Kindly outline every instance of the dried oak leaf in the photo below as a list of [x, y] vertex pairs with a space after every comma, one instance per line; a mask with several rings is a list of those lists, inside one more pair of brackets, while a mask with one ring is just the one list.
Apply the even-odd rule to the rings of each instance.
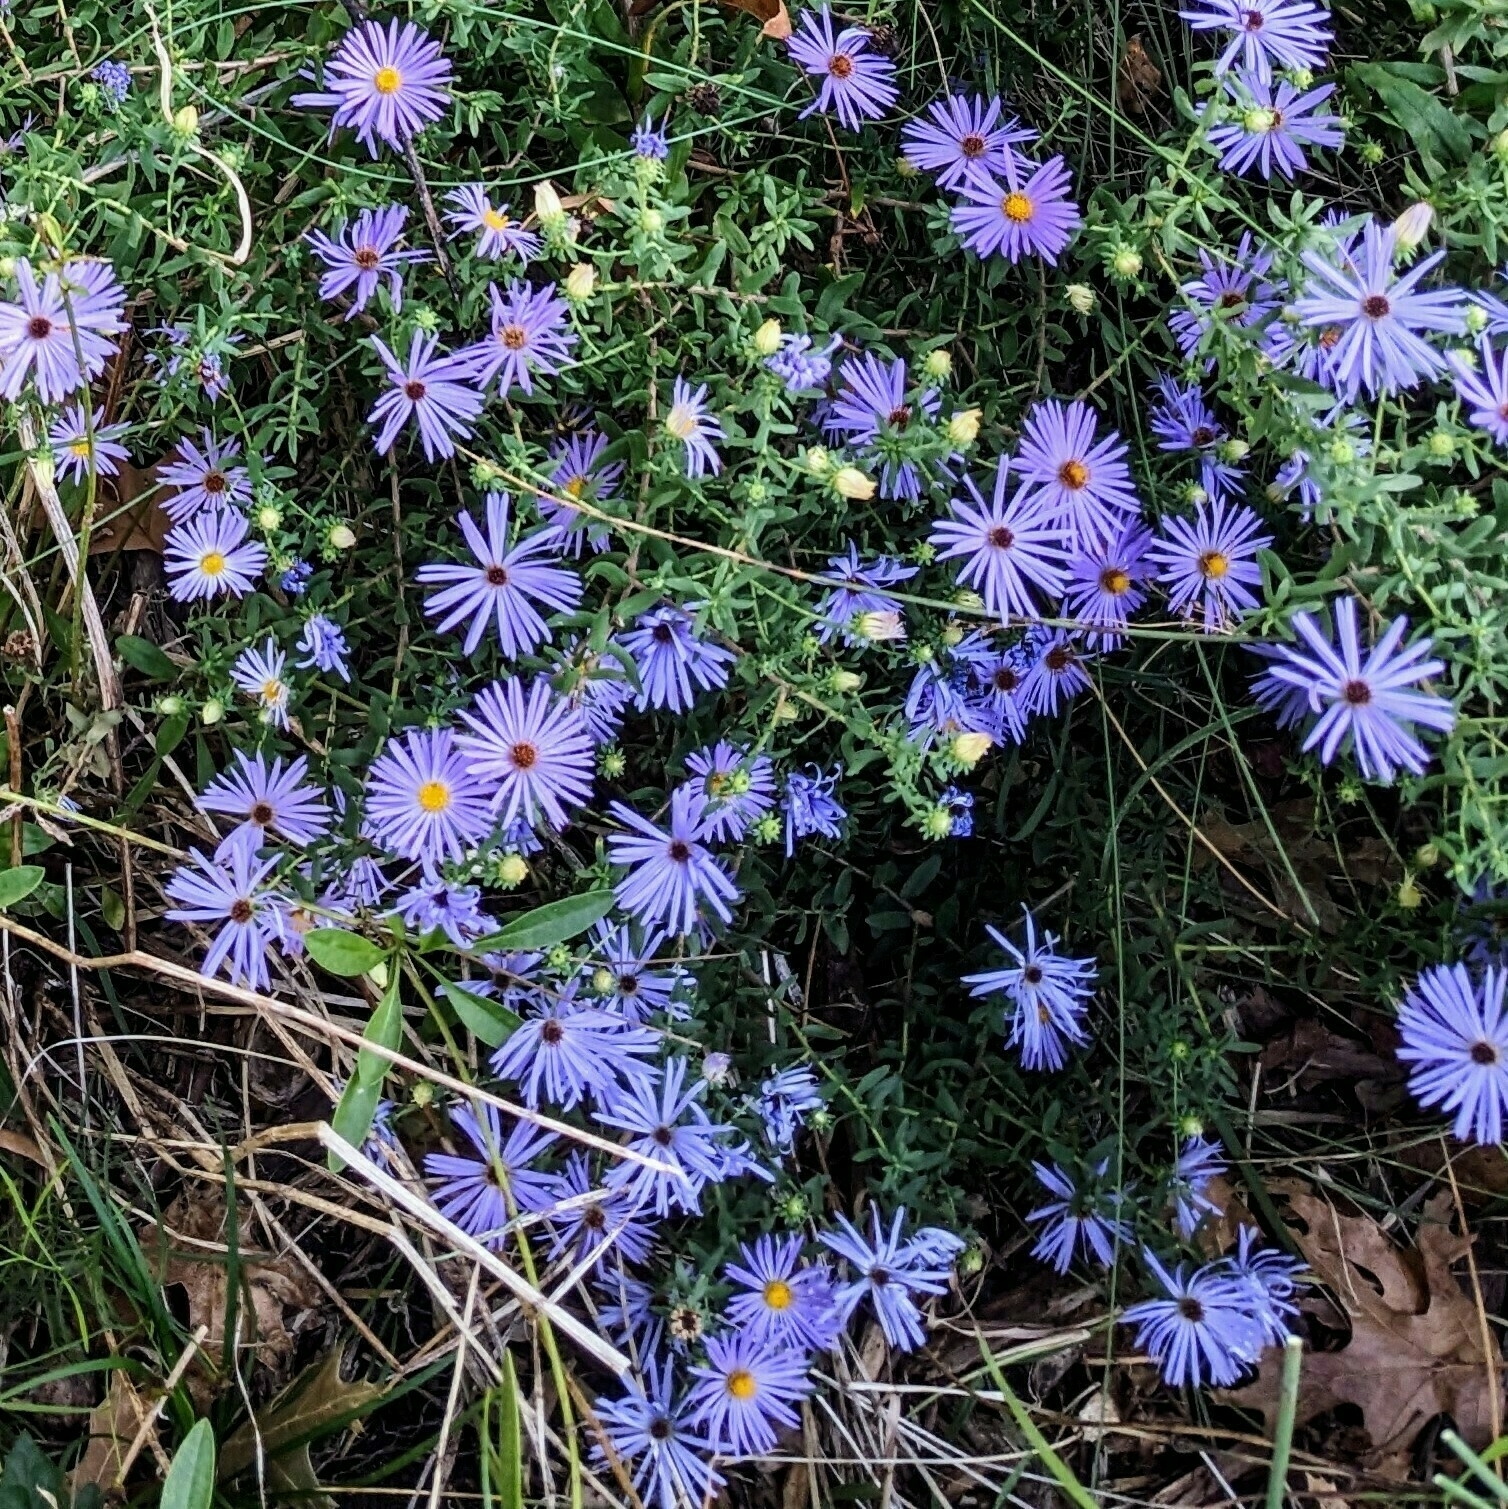
[[761, 22], [761, 35], [774, 40], [782, 40], [790, 36], [793, 28], [783, 0], [723, 0], [724, 3], [749, 15]]
[[172, 523], [160, 504], [164, 493], [158, 482], [158, 471], [165, 458], [144, 470], [137, 469], [128, 461], [121, 461], [117, 477], [100, 479], [97, 518], [90, 540], [90, 555], [128, 550], [149, 550], [160, 556], [164, 553], [165, 536]]
[[[1407, 1451], [1420, 1429], [1433, 1417], [1448, 1413], [1465, 1440], [1479, 1446], [1490, 1440], [1492, 1409], [1478, 1313], [1451, 1270], [1470, 1248], [1471, 1239], [1451, 1231], [1452, 1196], [1446, 1190], [1425, 1205], [1414, 1250], [1397, 1247], [1372, 1217], [1342, 1215], [1328, 1201], [1274, 1182], [1305, 1227], [1292, 1235], [1315, 1274], [1341, 1304], [1351, 1325], [1351, 1341], [1340, 1352], [1304, 1352], [1297, 1417], [1301, 1423], [1345, 1403], [1361, 1410], [1372, 1448], [1367, 1462], [1380, 1472], [1407, 1467]], [[1260, 1410], [1271, 1420], [1279, 1395], [1282, 1356], [1275, 1348], [1266, 1354], [1258, 1378], [1248, 1387], [1222, 1394], [1227, 1401]], [[1498, 1379], [1503, 1378], [1501, 1356], [1494, 1358]]]
[[141, 1396], [123, 1368], [110, 1374], [110, 1384], [104, 1400], [90, 1413], [87, 1448], [70, 1474], [70, 1483], [76, 1496], [85, 1485], [91, 1484], [107, 1494], [118, 1484], [126, 1455], [152, 1408]]

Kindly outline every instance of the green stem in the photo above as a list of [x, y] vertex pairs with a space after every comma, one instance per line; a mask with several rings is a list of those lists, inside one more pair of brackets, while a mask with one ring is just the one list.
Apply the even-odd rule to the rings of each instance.
[[1266, 1509], [1281, 1509], [1286, 1492], [1288, 1470], [1297, 1406], [1303, 1350], [1302, 1337], [1290, 1334], [1285, 1344], [1277, 1417], [1275, 1425], [1271, 1464], [1266, 1497]]

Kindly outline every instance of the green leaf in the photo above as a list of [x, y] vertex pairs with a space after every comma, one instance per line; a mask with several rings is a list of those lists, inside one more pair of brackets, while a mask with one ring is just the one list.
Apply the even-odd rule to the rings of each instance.
[[523, 1509], [522, 1467], [523, 1463], [517, 1379], [510, 1349], [503, 1352], [503, 1381], [501, 1387], [498, 1450], [500, 1477], [499, 1493], [502, 1509]]
[[307, 950], [316, 962], [331, 973], [346, 977], [355, 977], [369, 972], [386, 957], [384, 951], [364, 937], [341, 929], [322, 927], [307, 933], [304, 940]]
[[981, 1336], [979, 1341], [986, 1368], [1028, 1442], [1070, 1502], [1080, 1509], [1097, 1509], [1096, 1501], [1077, 1479], [1072, 1471], [1047, 1440], [1029, 1413], [1009, 1387], [1004, 1374]]
[[125, 921], [125, 905], [120, 895], [108, 885], [103, 885], [101, 891], [101, 906], [103, 918], [107, 925], [116, 931], [120, 931]]
[[43, 880], [45, 873], [43, 867], [32, 865], [22, 865], [0, 871], [0, 910], [8, 909], [32, 893]]
[[116, 640], [116, 649], [127, 663], [152, 679], [170, 681], [176, 678], [178, 669], [162, 649], [153, 642], [136, 636], [124, 635]]
[[175, 1453], [163, 1482], [159, 1509], [211, 1509], [215, 1479], [216, 1445], [213, 1429], [209, 1420], [201, 1418], [192, 1428]]
[[[359, 1147], [369, 1134], [389, 1064], [385, 1057], [363, 1048], [358, 1051], [356, 1067], [331, 1120], [332, 1128], [352, 1146]], [[394, 971], [393, 978], [371, 1018], [363, 1035], [366, 1041], [396, 1052], [402, 1038], [402, 1015], [398, 972]], [[339, 1172], [344, 1164], [333, 1152], [328, 1158], [332, 1172]]]
[[1352, 72], [1375, 92], [1401, 130], [1412, 139], [1423, 157], [1439, 162], [1453, 159], [1464, 162], [1471, 155], [1472, 139], [1466, 123], [1430, 92], [1382, 64], [1357, 65]]
[[497, 1047], [520, 1025], [521, 1019], [515, 1012], [500, 1003], [473, 993], [455, 984], [447, 982], [444, 993], [446, 1002], [451, 1005], [462, 1024], [480, 1041], [491, 1047]]
[[516, 918], [498, 932], [472, 944], [471, 951], [478, 953], [513, 950], [542, 950], [570, 940], [609, 914], [614, 904], [614, 894], [606, 889], [582, 893], [543, 905]]

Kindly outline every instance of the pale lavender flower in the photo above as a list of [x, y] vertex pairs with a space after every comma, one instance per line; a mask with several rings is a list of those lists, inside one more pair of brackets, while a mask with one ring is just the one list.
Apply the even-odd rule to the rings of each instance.
[[100, 373], [119, 346], [108, 337], [126, 330], [123, 314], [125, 295], [108, 262], [67, 262], [61, 270], [46, 272], [39, 287], [29, 259], [17, 258], [13, 269], [20, 296], [18, 303], [0, 302], [0, 395], [15, 401], [29, 373], [43, 403], [59, 403]]
[[[647, 1385], [631, 1375], [623, 1380], [624, 1394], [616, 1399], [598, 1398], [593, 1407], [616, 1454], [633, 1469], [633, 1486], [648, 1509], [684, 1509], [714, 1502], [726, 1484], [705, 1460], [711, 1449], [704, 1436], [690, 1425], [691, 1400], [677, 1400], [672, 1358], [657, 1359], [657, 1347], [641, 1344], [641, 1374]], [[593, 1446], [593, 1460], [604, 1460], [606, 1455], [600, 1446]]]
[[269, 636], [259, 647], [249, 647], [238, 656], [231, 670], [231, 681], [258, 705], [260, 720], [284, 731], [289, 726], [288, 709], [291, 689], [284, 677], [286, 656]]
[[250, 527], [244, 516], [235, 512], [209, 511], [169, 529], [164, 538], [164, 567], [169, 583], [170, 596], [177, 601], [188, 602], [228, 594], [239, 597], [252, 590], [268, 563], [267, 551], [259, 542], [246, 540]]
[[414, 730], [391, 742], [371, 767], [367, 778], [365, 835], [386, 851], [420, 862], [433, 872], [446, 858], [457, 863], [490, 832], [492, 826], [489, 793], [470, 773], [449, 728]]
[[306, 622], [296, 648], [305, 657], [295, 662], [301, 669], [315, 668], [327, 674], [333, 673], [349, 684], [351, 678], [347, 663], [349, 648], [342, 628], [323, 614], [314, 614]]
[[539, 255], [542, 243], [539, 236], [509, 216], [507, 202], [495, 204], [482, 184], [468, 184], [449, 191], [444, 198], [456, 208], [444, 217], [459, 233], [468, 231], [477, 233], [476, 255], [487, 260], [500, 261], [513, 254], [524, 265]]
[[902, 148], [908, 160], [919, 170], [933, 174], [940, 189], [957, 189], [971, 174], [1004, 175], [1010, 162], [1020, 160], [1013, 147], [1035, 139], [1038, 132], [1022, 126], [1013, 118], [1002, 121], [1001, 98], [958, 94], [931, 102], [925, 115], [905, 124], [901, 133]]
[[886, 1231], [877, 1206], [871, 1206], [870, 1238], [866, 1238], [844, 1215], [835, 1216], [838, 1231], [819, 1233], [819, 1240], [849, 1265], [851, 1279], [838, 1285], [836, 1295], [837, 1308], [845, 1323], [864, 1300], [868, 1299], [889, 1345], [899, 1351], [911, 1351], [923, 1344], [925, 1333], [916, 1296], [946, 1294], [949, 1280], [948, 1264], [926, 1242], [918, 1247], [916, 1239], [901, 1240], [907, 1211], [898, 1207]]
[[685, 785], [672, 793], [668, 829], [661, 829], [620, 802], [611, 803], [610, 813], [630, 831], [609, 836], [609, 861], [630, 871], [614, 889], [620, 906], [646, 927], [660, 925], [677, 934], [691, 933], [697, 925], [704, 905], [724, 923], [732, 922], [731, 904], [740, 900], [740, 892], [720, 862], [702, 842], [702, 804]]
[[1184, 1240], [1190, 1240], [1206, 1215], [1220, 1215], [1221, 1207], [1209, 1199], [1205, 1192], [1216, 1177], [1225, 1173], [1228, 1167], [1219, 1145], [1208, 1141], [1201, 1135], [1195, 1134], [1186, 1138], [1178, 1154], [1167, 1192], [1173, 1204], [1175, 1228]]
[[1113, 1266], [1117, 1247], [1132, 1241], [1132, 1226], [1120, 1215], [1126, 1192], [1105, 1187], [1103, 1181], [1108, 1168], [1108, 1158], [1093, 1165], [1085, 1179], [1076, 1182], [1060, 1165], [1047, 1166], [1034, 1160], [1033, 1167], [1039, 1181], [1054, 1198], [1027, 1213], [1027, 1223], [1045, 1223], [1032, 1250], [1032, 1256], [1049, 1264], [1060, 1274], [1068, 1272], [1077, 1249], [1086, 1259], [1092, 1255], [1104, 1268]]
[[787, 858], [792, 857], [797, 839], [817, 834], [831, 838], [840, 838], [847, 811], [833, 795], [843, 770], [840, 765], [825, 774], [814, 763], [804, 771], [797, 770], [789, 773], [781, 800], [781, 807], [785, 815], [785, 850]]
[[1071, 197], [1071, 176], [1061, 155], [1037, 166], [1023, 159], [1021, 169], [1008, 162], [1005, 183], [985, 174], [967, 176], [959, 186], [960, 199], [952, 212], [951, 227], [966, 248], [983, 258], [999, 254], [1014, 264], [1027, 255], [1036, 255], [1053, 266], [1083, 220]]
[[1057, 715], [1059, 704], [1088, 689], [1091, 683], [1086, 667], [1087, 659], [1075, 633], [1066, 629], [1038, 626], [1029, 631], [1024, 644], [1029, 660], [1019, 693], [1023, 711], [1028, 715]]
[[318, 788], [307, 783], [308, 759], [299, 755], [285, 769], [282, 757], [275, 757], [270, 768], [261, 752], [251, 757], [236, 749], [236, 768], [218, 774], [198, 797], [201, 809], [234, 817], [241, 822], [235, 833], [246, 832], [259, 843], [272, 831], [299, 848], [307, 848], [330, 829], [331, 813]]
[[117, 462], [129, 460], [129, 452], [118, 441], [131, 427], [125, 423], [106, 424], [104, 408], [94, 408], [91, 423], [86, 425], [82, 404], [74, 403], [61, 414], [51, 427], [48, 438], [53, 451], [54, 470], [59, 478], [83, 483], [92, 468], [97, 476], [114, 476], [118, 474]]
[[481, 909], [480, 887], [452, 884], [438, 876], [428, 876], [394, 899], [391, 910], [415, 936], [422, 938], [437, 929], [460, 948], [497, 929], [495, 920]]
[[780, 350], [765, 359], [764, 366], [782, 380], [788, 396], [793, 397], [819, 390], [825, 386], [831, 373], [833, 355], [842, 345], [842, 337], [834, 334], [823, 349], [814, 349], [813, 337], [806, 334], [788, 333], [782, 336]]
[[348, 321], [365, 308], [385, 277], [394, 312], [401, 310], [403, 265], [429, 260], [427, 252], [397, 249], [408, 215], [408, 208], [396, 204], [362, 210], [353, 222], [342, 226], [333, 238], [318, 230], [307, 231], [305, 239], [324, 266], [319, 285], [320, 298], [331, 301], [355, 285], [355, 294], [344, 318]]
[[778, 1240], [766, 1233], [752, 1243], [740, 1244], [738, 1263], [729, 1263], [724, 1270], [725, 1282], [737, 1287], [727, 1303], [727, 1318], [732, 1325], [746, 1331], [752, 1338], [801, 1352], [826, 1352], [835, 1346], [845, 1324], [838, 1311], [831, 1273], [825, 1264], [802, 1265], [800, 1260], [805, 1238], [798, 1234]]
[[941, 401], [933, 389], [923, 389], [909, 396], [907, 363], [899, 357], [888, 362], [872, 351], [848, 357], [839, 368], [839, 391], [822, 418], [823, 430], [831, 440], [845, 440], [861, 447], [861, 458], [880, 467], [880, 497], [915, 501], [921, 495], [922, 479], [916, 463], [896, 450], [914, 423], [935, 420]]
[[840, 632], [845, 643], [855, 645], [869, 642], [865, 637], [854, 633], [850, 627], [856, 618], [867, 614], [898, 612], [898, 600], [884, 589], [917, 576], [919, 567], [906, 565], [892, 557], [880, 555], [868, 562], [862, 561], [857, 545], [850, 540], [845, 554], [828, 558], [828, 569], [821, 580], [833, 584], [817, 607], [819, 641], [827, 644]]
[[1242, 73], [1224, 82], [1226, 97], [1234, 108], [1234, 119], [1218, 125], [1209, 132], [1209, 142], [1220, 154], [1220, 169], [1245, 174], [1256, 168], [1264, 179], [1270, 179], [1274, 169], [1289, 180], [1308, 167], [1303, 146], [1338, 148], [1345, 138], [1339, 118], [1320, 109], [1334, 92], [1335, 85], [1327, 84], [1301, 92], [1285, 79], [1273, 84], [1253, 74]]
[[620, 1084], [640, 1078], [656, 1079], [655, 1067], [643, 1061], [660, 1050], [663, 1035], [653, 1029], [632, 1026], [618, 1014], [578, 1006], [563, 994], [523, 1021], [489, 1059], [496, 1078], [517, 1083], [523, 1102], [535, 1110], [546, 1100], [563, 1110], [570, 1110], [588, 1096], [601, 1102]]
[[505, 1138], [498, 1109], [489, 1102], [480, 1102], [480, 1118], [470, 1107], [452, 1107], [451, 1120], [474, 1150], [472, 1157], [433, 1152], [424, 1158], [425, 1173], [432, 1184], [435, 1204], [440, 1213], [474, 1238], [495, 1251], [505, 1244], [508, 1229], [518, 1212], [547, 1210], [552, 1192], [551, 1178], [531, 1166], [557, 1139], [557, 1135], [522, 1121], [514, 1121]]
[[1398, 1027], [1402, 1042], [1396, 1056], [1411, 1067], [1409, 1089], [1424, 1108], [1439, 1106], [1447, 1113], [1455, 1113], [1453, 1135], [1459, 1140], [1495, 1146], [1502, 1144], [1504, 1109], [1508, 1102], [1508, 1024], [1503, 1009], [1507, 973], [1489, 965], [1476, 984], [1463, 964], [1425, 969], [1398, 1009]]
[[789, 54], [808, 76], [822, 81], [817, 98], [800, 113], [802, 120], [817, 111], [834, 112], [847, 130], [860, 131], [865, 120], [881, 119], [896, 103], [895, 65], [889, 58], [871, 50], [871, 35], [862, 27], [847, 27], [835, 33], [829, 6], [824, 3], [818, 11], [802, 11], [796, 29], [787, 40]]
[[729, 668], [737, 661], [737, 654], [698, 636], [691, 614], [673, 604], [642, 614], [633, 631], [621, 637], [621, 643], [634, 658], [642, 688], [635, 704], [641, 709], [659, 706], [676, 713], [691, 708], [697, 695], [691, 683], [701, 690], [714, 690], [727, 684]]
[[1109, 543], [1097, 544], [1070, 557], [1063, 606], [1063, 616], [1074, 619], [1088, 649], [1111, 650], [1123, 643], [1129, 616], [1141, 607], [1146, 597], [1145, 586], [1152, 574], [1148, 557], [1153, 538], [1149, 530], [1138, 522], [1131, 522]]
[[569, 1255], [573, 1263], [594, 1259], [596, 1270], [606, 1273], [621, 1263], [641, 1264], [648, 1260], [654, 1243], [655, 1223], [639, 1217], [632, 1201], [622, 1190], [607, 1190], [593, 1174], [587, 1157], [581, 1151], [571, 1151], [564, 1172], [551, 1181], [551, 1203], [547, 1210], [552, 1236], [551, 1259]]
[[1250, 508], [1218, 502], [1198, 509], [1192, 522], [1172, 515], [1162, 521], [1163, 537], [1154, 541], [1148, 554], [1159, 569], [1158, 580], [1167, 585], [1170, 610], [1188, 618], [1201, 617], [1205, 633], [1228, 629], [1243, 616], [1261, 606], [1252, 588], [1261, 586], [1261, 570], [1254, 559], [1259, 551], [1271, 547], [1272, 535], [1261, 533], [1262, 521]]
[[738, 841], [775, 803], [775, 786], [772, 761], [764, 754], [753, 754], [722, 739], [714, 746], [687, 755], [688, 789], [702, 804], [702, 836], [715, 841]]
[[1219, 1259], [1192, 1272], [1182, 1263], [1170, 1274], [1150, 1252], [1143, 1251], [1144, 1260], [1167, 1296], [1130, 1306], [1121, 1317], [1123, 1324], [1137, 1326], [1136, 1344], [1159, 1365], [1164, 1382], [1172, 1387], [1231, 1386], [1258, 1361], [1265, 1342], [1264, 1329], [1253, 1310], [1247, 1285], [1237, 1281]]
[[1327, 13], [1311, 0], [1199, 0], [1199, 8], [1179, 12], [1193, 31], [1227, 31], [1232, 36], [1215, 65], [1216, 74], [1225, 73], [1239, 62], [1243, 70], [1264, 81], [1271, 80], [1273, 67], [1297, 71], [1319, 71], [1323, 66], [1333, 37]]
[[382, 426], [373, 444], [379, 455], [388, 452], [404, 426], [413, 418], [418, 424], [426, 460], [454, 455], [456, 438], [468, 439], [485, 402], [482, 393], [473, 385], [471, 365], [462, 356], [437, 352], [438, 337], [414, 330], [405, 366], [376, 335], [370, 338], [385, 367], [389, 384], [368, 414], [368, 423]]
[[163, 888], [166, 898], [177, 904], [163, 914], [169, 921], [221, 924], [200, 966], [202, 975], [210, 979], [224, 966], [230, 982], [258, 992], [270, 987], [265, 953], [278, 936], [277, 894], [266, 882], [279, 863], [278, 856], [258, 858], [259, 838], [241, 830], [210, 859], [196, 848]]
[[808, 1396], [812, 1389], [804, 1353], [755, 1338], [748, 1330], [739, 1329], [705, 1339], [707, 1364], [690, 1368], [697, 1381], [688, 1394], [692, 1422], [705, 1430], [714, 1453], [735, 1458], [764, 1456], [776, 1448], [779, 1430], [799, 1427], [800, 1418], [793, 1406]]
[[720, 421], [711, 413], [707, 399], [708, 385], [704, 383], [693, 390], [683, 377], [677, 376], [674, 381], [671, 407], [663, 421], [666, 432], [683, 445], [685, 474], [690, 479], [699, 479], [709, 472], [716, 476], [723, 464], [714, 443], [726, 437]]
[[[1199, 253], [1202, 275], [1182, 285], [1180, 290], [1192, 307], [1176, 310], [1169, 318], [1169, 326], [1185, 359], [1193, 358], [1207, 334], [1219, 323], [1249, 329], [1262, 325], [1279, 307], [1283, 298], [1280, 285], [1268, 278], [1275, 257], [1271, 251], [1254, 251], [1250, 232], [1244, 232], [1233, 253], [1212, 254], [1202, 248]], [[1206, 363], [1207, 368], [1215, 365], [1213, 356]]]
[[534, 393], [534, 376], [554, 376], [570, 364], [570, 353], [579, 338], [569, 323], [569, 308], [552, 285], [536, 289], [521, 280], [512, 280], [505, 295], [493, 284], [488, 286], [491, 305], [491, 337], [457, 353], [456, 361], [470, 363], [475, 386], [484, 390], [496, 377], [499, 395], [505, 396], [515, 384], [526, 394]]
[[1453, 370], [1456, 395], [1469, 410], [1469, 423], [1484, 429], [1496, 445], [1508, 447], [1508, 353], [1499, 354], [1494, 351], [1490, 340], [1485, 334], [1479, 343], [1479, 361], [1475, 369], [1457, 353], [1451, 352], [1448, 359]]
[[174, 490], [162, 501], [163, 510], [174, 523], [181, 523], [204, 510], [224, 510], [242, 508], [253, 496], [248, 468], [231, 462], [241, 453], [240, 442], [233, 438], [220, 443], [206, 427], [201, 436], [204, 448], [202, 452], [186, 437], [179, 440], [176, 454], [178, 459], [159, 468], [158, 479], [161, 485]]
[[582, 543], [585, 539], [596, 552], [608, 549], [611, 532], [606, 524], [585, 515], [571, 504], [586, 499], [596, 504], [615, 496], [625, 467], [621, 462], [604, 462], [602, 458], [609, 445], [607, 437], [590, 428], [553, 447], [550, 454], [554, 465], [549, 478], [556, 498], [538, 498], [539, 510], [552, 530], [556, 531], [562, 547], [575, 558], [580, 557]]
[[1102, 439], [1096, 439], [1097, 423], [1094, 411], [1077, 399], [1066, 406], [1051, 399], [1035, 404], [1024, 421], [1016, 464], [1021, 480], [1018, 495], [1039, 502], [1046, 513], [1059, 522], [1068, 543], [1083, 548], [1118, 534], [1140, 507], [1127, 460], [1129, 448], [1113, 429]]

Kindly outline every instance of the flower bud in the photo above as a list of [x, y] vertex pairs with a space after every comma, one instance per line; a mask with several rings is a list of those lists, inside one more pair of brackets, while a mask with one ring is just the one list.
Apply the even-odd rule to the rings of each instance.
[[921, 828], [924, 836], [930, 840], [937, 841], [948, 837], [951, 833], [953, 818], [952, 810], [947, 805], [939, 805], [927, 810], [921, 821]]
[[819, 445], [808, 448], [805, 452], [804, 459], [806, 467], [810, 474], [820, 479], [827, 477], [834, 467], [829, 453], [826, 448]]
[[541, 225], [548, 232], [557, 234], [564, 230], [566, 217], [563, 205], [551, 181], [547, 180], [536, 185], [534, 192], [534, 208], [535, 214]]
[[353, 530], [346, 523], [336, 523], [330, 527], [327, 537], [330, 547], [336, 550], [350, 550], [356, 543], [356, 536]]
[[156, 710], [160, 716], [172, 717], [181, 713], [184, 709], [184, 702], [182, 698], [176, 695], [170, 694], [159, 699], [156, 704]]
[[705, 1054], [702, 1065], [702, 1078], [716, 1087], [726, 1084], [730, 1079], [732, 1067], [731, 1057], [727, 1052], [715, 1051]]
[[511, 853], [502, 857], [497, 867], [498, 882], [500, 886], [511, 889], [522, 883], [527, 878], [529, 871], [528, 864], [520, 854]]
[[1386, 151], [1382, 144], [1374, 141], [1364, 141], [1359, 148], [1359, 154], [1363, 162], [1369, 165], [1378, 165], [1386, 158]]
[[546, 956], [546, 960], [549, 968], [559, 974], [565, 974], [572, 970], [573, 961], [572, 952], [562, 942], [549, 947]]
[[1467, 332], [1472, 335], [1479, 335], [1486, 327], [1489, 322], [1490, 318], [1486, 310], [1475, 304], [1469, 304], [1462, 313]]
[[847, 695], [857, 690], [862, 683], [862, 677], [851, 671], [844, 669], [834, 669], [827, 676], [827, 686], [834, 695]]
[[1418, 847], [1414, 856], [1415, 865], [1420, 869], [1431, 869], [1440, 862], [1441, 856], [1438, 846], [1432, 842], [1427, 842]]
[[265, 532], [270, 533], [278, 529], [282, 522], [281, 510], [274, 504], [268, 503], [259, 507], [255, 516], [257, 527]]
[[603, 966], [599, 966], [593, 973], [591, 979], [591, 989], [600, 996], [608, 996], [615, 992], [617, 981], [616, 976], [613, 971]]
[[771, 812], [761, 817], [751, 831], [758, 842], [766, 844], [777, 842], [782, 836], [782, 825], [779, 816]]
[[923, 370], [926, 376], [934, 380], [945, 380], [952, 374], [952, 353], [946, 348], [939, 347], [928, 351], [923, 360]]
[[1508, 130], [1504, 130], [1493, 137], [1488, 150], [1501, 161], [1508, 161]]
[[1408, 911], [1417, 910], [1423, 901], [1423, 896], [1412, 875], [1406, 873], [1396, 892], [1396, 901], [1400, 908]]
[[1094, 290], [1085, 284], [1069, 284], [1065, 291], [1069, 304], [1076, 313], [1087, 316], [1096, 308], [1097, 299]]
[[988, 733], [980, 731], [971, 731], [955, 735], [950, 746], [950, 752], [955, 760], [966, 767], [973, 768], [992, 746], [993, 740]]
[[604, 776], [609, 779], [620, 779], [626, 771], [626, 757], [620, 749], [608, 749], [601, 754], [600, 761], [601, 769]]
[[1233, 437], [1224, 441], [1219, 447], [1219, 455], [1221, 460], [1228, 464], [1237, 464], [1246, 458], [1250, 452], [1250, 446], [1248, 442], [1237, 437]]
[[1130, 246], [1120, 246], [1113, 252], [1111, 260], [1111, 269], [1117, 277], [1128, 280], [1138, 278], [1143, 268], [1143, 259], [1140, 253]]
[[1426, 443], [1426, 449], [1430, 457], [1439, 460], [1448, 460], [1455, 454], [1456, 442], [1454, 435], [1444, 429], [1436, 429], [1429, 436]]
[[186, 104], [175, 112], [172, 119], [172, 126], [175, 133], [184, 138], [191, 138], [197, 133], [199, 120], [197, 108], [191, 104]]
[[772, 720], [777, 723], [793, 723], [801, 718], [801, 708], [799, 704], [793, 701], [783, 699], [777, 703], [772, 713]]
[[574, 302], [584, 302], [592, 296], [595, 290], [597, 279], [597, 268], [591, 263], [576, 263], [570, 269], [565, 280], [565, 292], [568, 299]]
[[1397, 251], [1407, 253], [1417, 249], [1425, 239], [1432, 223], [1434, 211], [1428, 201], [1418, 201], [1405, 210], [1393, 223], [1394, 246]]
[[434, 1085], [429, 1081], [422, 1078], [413, 1083], [410, 1093], [410, 1099], [413, 1105], [421, 1109], [427, 1108], [433, 1103], [435, 1094]]
[[1183, 1138], [1196, 1137], [1202, 1137], [1204, 1133], [1204, 1124], [1198, 1116], [1191, 1114], [1186, 1114], [1179, 1119], [1178, 1126], [1178, 1134]]
[[905, 179], [910, 179], [919, 176], [919, 169], [909, 158], [903, 155], [898, 155], [894, 163], [894, 169], [898, 177]]
[[966, 587], [958, 587], [951, 595], [951, 600], [958, 608], [972, 612], [982, 612], [985, 606], [984, 599], [977, 591]]
[[202, 723], [207, 726], [217, 725], [223, 718], [225, 713], [224, 705], [218, 698], [210, 698], [200, 708], [200, 718]]
[[950, 622], [944, 629], [942, 635], [943, 643], [950, 648], [954, 647], [961, 643], [965, 632], [963, 626], [956, 622]]
[[651, 206], [645, 206], [638, 214], [638, 225], [641, 232], [649, 236], [657, 236], [663, 232], [665, 224], [664, 216], [661, 211]]
[[858, 637], [873, 642], [904, 640], [905, 636], [905, 627], [900, 613], [894, 610], [875, 610], [858, 615], [853, 622], [854, 631]]
[[757, 329], [753, 338], [753, 346], [756, 353], [762, 357], [773, 356], [780, 348], [783, 332], [781, 322], [774, 318], [768, 318]]
[[949, 418], [946, 429], [947, 438], [954, 446], [961, 447], [971, 445], [978, 437], [983, 412], [976, 407], [956, 412]]
[[863, 501], [873, 498], [878, 484], [855, 466], [843, 466], [831, 477], [831, 484], [836, 492], [845, 499]]
[[1341, 436], [1330, 442], [1327, 448], [1327, 453], [1330, 460], [1334, 465], [1342, 467], [1352, 465], [1356, 459], [1356, 452], [1354, 444], [1348, 437]]

